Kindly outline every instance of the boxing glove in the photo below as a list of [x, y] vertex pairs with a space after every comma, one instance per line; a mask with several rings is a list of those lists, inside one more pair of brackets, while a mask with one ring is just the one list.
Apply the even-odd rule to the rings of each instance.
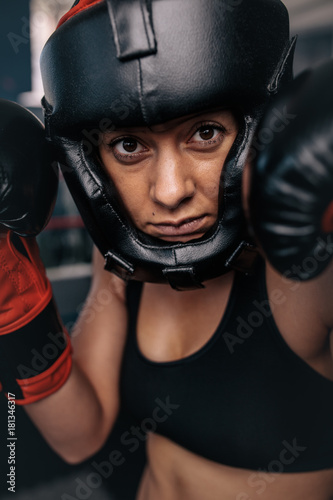
[[57, 171], [52, 168], [51, 157], [45, 138], [43, 125], [33, 114], [17, 104], [0, 99], [0, 297], [0, 386], [11, 400], [19, 404], [26, 404], [34, 402], [51, 394], [62, 386], [70, 373], [71, 365], [71, 349], [69, 337], [62, 324], [52, 297], [52, 290], [44, 269], [34, 235], [41, 231], [48, 221], [54, 205], [58, 182]]
[[333, 251], [333, 61], [329, 61], [316, 69], [307, 71], [299, 76], [278, 99], [269, 108], [258, 128], [249, 159], [250, 165], [250, 175], [248, 203], [251, 223], [254, 233], [268, 260], [280, 273], [297, 280], [308, 280], [320, 274], [330, 262]]

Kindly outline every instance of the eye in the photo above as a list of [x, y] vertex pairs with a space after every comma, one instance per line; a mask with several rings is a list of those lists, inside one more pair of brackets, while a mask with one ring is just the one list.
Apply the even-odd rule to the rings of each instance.
[[135, 138], [126, 137], [124, 138], [118, 139], [112, 142], [110, 145], [116, 157], [124, 157], [134, 155], [145, 151], [145, 147], [138, 142]]
[[225, 128], [221, 126], [210, 124], [203, 124], [196, 131], [191, 138], [190, 142], [205, 144], [214, 144], [220, 141], [223, 137], [225, 132]]

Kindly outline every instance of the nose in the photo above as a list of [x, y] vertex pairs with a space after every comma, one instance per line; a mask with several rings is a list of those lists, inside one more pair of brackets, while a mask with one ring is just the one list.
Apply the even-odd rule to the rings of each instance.
[[181, 155], [173, 154], [174, 155], [167, 154], [169, 155], [160, 155], [155, 165], [153, 177], [150, 189], [150, 195], [153, 201], [166, 208], [173, 210], [177, 208], [181, 203], [193, 197], [196, 191], [195, 182], [190, 168], [187, 168], [186, 163]]

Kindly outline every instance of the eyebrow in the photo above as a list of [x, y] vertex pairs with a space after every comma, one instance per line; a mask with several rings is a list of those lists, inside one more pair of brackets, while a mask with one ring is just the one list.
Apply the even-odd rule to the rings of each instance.
[[[194, 120], [200, 117], [203, 119], [207, 115], [214, 113], [220, 113], [228, 110], [223, 108], [219, 110], [214, 110], [202, 112], [198, 112], [198, 113], [177, 118], [173, 120], [159, 124], [155, 124], [150, 126], [138, 127], [117, 128], [111, 131], [106, 130], [105, 133], [118, 132], [125, 132], [135, 133], [137, 132], [146, 134], [150, 132], [157, 133], [162, 133], [167, 131], [182, 124], [191, 120]], [[157, 129], [162, 126], [162, 130]]]

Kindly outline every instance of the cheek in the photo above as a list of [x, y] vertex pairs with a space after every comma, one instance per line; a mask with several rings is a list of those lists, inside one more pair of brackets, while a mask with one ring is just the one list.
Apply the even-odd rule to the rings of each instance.
[[205, 197], [214, 202], [214, 201], [218, 199], [219, 191], [220, 186], [218, 182], [213, 182], [212, 180], [211, 182], [207, 182], [203, 190]]
[[118, 168], [110, 159], [103, 149], [100, 152], [101, 160], [108, 175], [112, 181], [115, 187], [127, 213], [133, 221], [139, 221], [140, 215], [147, 199], [147, 183], [142, 175], [129, 171], [125, 172]]
[[142, 182], [140, 182], [136, 179], [129, 176], [124, 175], [119, 178], [115, 181], [115, 185], [126, 210], [133, 220], [138, 220], [147, 199], [146, 185]]
[[221, 176], [223, 161], [207, 165], [204, 175], [202, 175], [201, 184], [201, 191], [207, 199], [211, 200], [212, 202], [216, 202], [217, 199], [218, 201], [220, 190], [223, 184], [222, 181]]

